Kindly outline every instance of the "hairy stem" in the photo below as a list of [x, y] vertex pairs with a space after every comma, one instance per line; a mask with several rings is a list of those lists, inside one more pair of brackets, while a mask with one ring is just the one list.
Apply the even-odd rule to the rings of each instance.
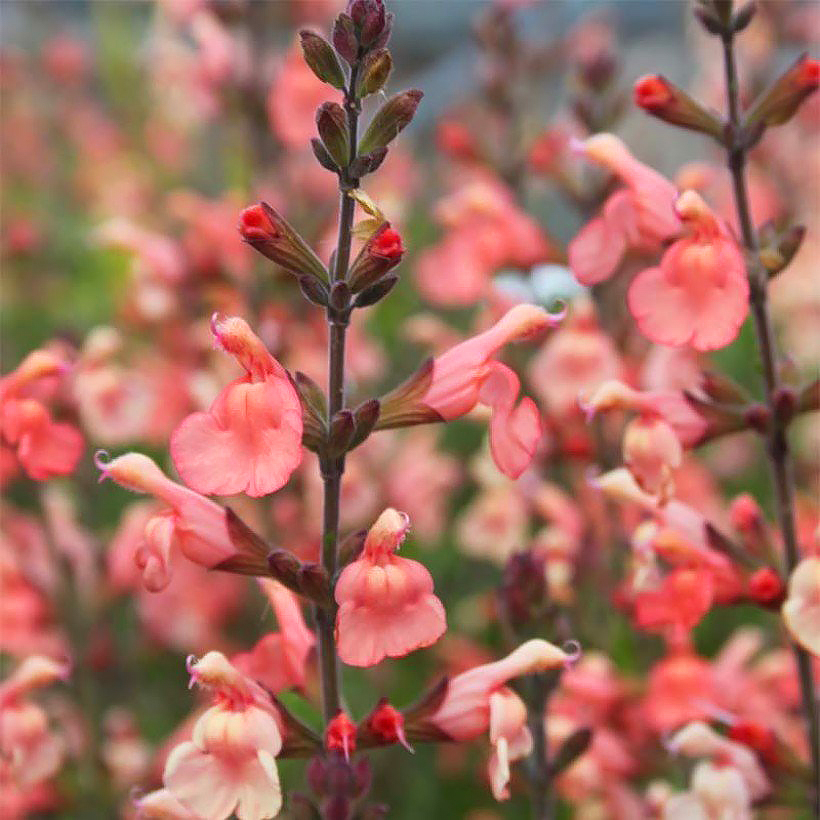
[[[747, 252], [751, 308], [764, 376], [767, 406], [772, 417], [767, 437], [767, 451], [775, 493], [777, 516], [785, 551], [785, 569], [789, 575], [799, 561], [794, 512], [794, 478], [786, 425], [777, 412], [777, 395], [781, 387], [767, 292], [768, 276], [760, 261], [757, 237], [752, 219], [746, 182], [746, 152], [741, 131], [737, 74], [733, 44], [734, 34], [722, 37], [729, 112], [729, 125], [727, 141], [727, 159], [733, 182], [735, 201], [744, 244]], [[820, 818], [820, 713], [814, 687], [810, 656], [801, 646], [793, 644], [809, 738], [814, 789], [810, 799], [814, 817]]]
[[[322, 564], [332, 579], [336, 573], [340, 509], [341, 484], [345, 463], [344, 455], [331, 459], [323, 459], [321, 464], [324, 492], [321, 556]], [[335, 606], [325, 608], [319, 607], [316, 612], [316, 627], [320, 669], [323, 713], [326, 722], [331, 720], [341, 708], [338, 662], [334, 634]], [[328, 309], [329, 336], [328, 349], [328, 407], [330, 419], [344, 407], [345, 363], [345, 350], [347, 315], [340, 315], [339, 311]], [[357, 184], [344, 169], [340, 177], [340, 213], [335, 263], [332, 273], [332, 284], [345, 281], [350, 259], [355, 201], [349, 193]], [[355, 95], [358, 68], [358, 63], [352, 67], [349, 86], [344, 97], [350, 135], [350, 153], [348, 165], [355, 159], [359, 110]]]

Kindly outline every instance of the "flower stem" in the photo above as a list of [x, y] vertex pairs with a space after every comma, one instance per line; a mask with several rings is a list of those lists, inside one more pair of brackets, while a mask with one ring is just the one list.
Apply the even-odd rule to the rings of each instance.
[[554, 805], [551, 792], [551, 777], [549, 768], [548, 745], [546, 734], [546, 712], [548, 701], [555, 684], [555, 678], [542, 673], [532, 676], [528, 701], [528, 723], [533, 742], [532, 750], [528, 762], [528, 773], [530, 784], [531, 809], [533, 820], [552, 820], [554, 816]]
[[[735, 201], [744, 245], [747, 250], [751, 308], [764, 376], [767, 404], [771, 417], [767, 439], [767, 451], [775, 493], [778, 520], [785, 551], [785, 567], [788, 575], [793, 571], [799, 560], [794, 513], [794, 477], [785, 421], [777, 413], [777, 395], [781, 387], [777, 364], [774, 336], [768, 302], [768, 276], [760, 261], [758, 242], [752, 219], [746, 182], [746, 152], [741, 131], [737, 74], [734, 51], [734, 33], [722, 37], [729, 112], [729, 124], [727, 140], [727, 159], [733, 182]], [[801, 646], [793, 644], [809, 738], [814, 789], [810, 797], [814, 818], [820, 818], [820, 710], [815, 694], [810, 657]]]
[[[324, 608], [318, 607], [316, 613], [316, 627], [320, 669], [323, 713], [326, 722], [330, 721], [341, 708], [338, 662], [335, 643], [335, 606]], [[324, 494], [321, 560], [331, 579], [336, 575], [337, 563], [341, 485], [346, 460], [343, 455], [336, 458], [322, 460], [321, 464]], [[348, 314], [329, 308], [327, 316], [329, 331], [328, 354], [328, 414], [329, 420], [344, 407], [345, 363], [345, 346]], [[355, 201], [348, 193], [358, 185], [358, 180], [351, 180], [345, 168], [340, 175], [340, 212], [337, 245], [331, 285], [346, 280], [350, 258]], [[358, 68], [358, 63], [352, 67], [349, 86], [344, 97], [350, 135], [350, 148], [349, 165], [355, 159], [359, 110], [355, 95]]]

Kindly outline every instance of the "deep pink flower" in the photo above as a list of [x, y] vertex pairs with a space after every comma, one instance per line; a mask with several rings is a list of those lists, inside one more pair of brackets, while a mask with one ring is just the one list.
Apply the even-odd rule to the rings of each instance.
[[635, 277], [628, 291], [628, 305], [642, 333], [654, 342], [671, 346], [688, 345], [699, 351], [708, 351], [724, 347], [734, 339], [747, 315], [749, 289], [744, 261], [740, 249], [714, 214], [695, 191], [686, 191], [676, 202], [676, 210], [689, 231], [688, 236], [675, 242], [665, 253], [659, 266], [644, 270]]
[[171, 436], [170, 451], [175, 465], [185, 483], [200, 493], [228, 495], [244, 492], [253, 497], [265, 495], [282, 487], [301, 461], [302, 414], [300, 400], [285, 371], [243, 319], [237, 317], [222, 319], [216, 316], [212, 321], [213, 334], [222, 348], [233, 355], [246, 371], [246, 375], [227, 386], [219, 395], [207, 413], [194, 413], [183, 420]]
[[568, 250], [570, 267], [580, 282], [586, 285], [596, 284], [609, 278], [615, 271], [627, 249], [633, 247], [648, 249], [659, 248], [662, 242], [677, 235], [681, 225], [672, 207], [678, 191], [671, 182], [654, 170], [635, 159], [621, 140], [611, 134], [603, 133], [592, 136], [579, 145], [584, 156], [605, 167], [624, 183], [625, 188], [614, 193], [607, 200], [600, 215], [584, 226], [570, 244]]
[[403, 540], [409, 527], [409, 518], [404, 514], [390, 508], [384, 511], [368, 533], [361, 556], [342, 571], [335, 589], [335, 597], [339, 606], [336, 629], [339, 656], [345, 663], [356, 666], [373, 666], [386, 657], [401, 657], [416, 649], [427, 647], [436, 642], [446, 629], [446, 618], [443, 606], [433, 592], [433, 580], [427, 569], [417, 561], [396, 556], [395, 552]]

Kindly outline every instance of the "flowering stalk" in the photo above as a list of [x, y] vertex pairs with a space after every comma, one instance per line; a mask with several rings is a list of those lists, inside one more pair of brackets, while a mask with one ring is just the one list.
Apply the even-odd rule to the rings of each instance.
[[[726, 135], [727, 160], [733, 183], [735, 202], [744, 245], [747, 251], [750, 303], [765, 381], [766, 401], [770, 416], [767, 434], [767, 451], [775, 492], [779, 524], [785, 549], [786, 574], [791, 574], [799, 560], [794, 513], [794, 485], [793, 468], [786, 432], [791, 413], [783, 413], [785, 390], [780, 381], [767, 293], [768, 275], [760, 260], [759, 245], [751, 215], [745, 172], [747, 153], [746, 133], [742, 126], [734, 48], [735, 28], [728, 25], [721, 31], [729, 112], [729, 120]], [[820, 817], [820, 726], [809, 653], [794, 643], [795, 653], [805, 715], [808, 725], [814, 792], [811, 798], [814, 817]]]
[[[331, 283], [331, 299], [326, 313], [329, 333], [328, 354], [328, 418], [332, 419], [344, 406], [345, 355], [346, 330], [349, 321], [350, 309], [348, 305], [339, 303], [339, 296], [349, 297], [346, 281], [350, 258], [355, 201], [349, 193], [358, 186], [358, 180], [350, 176], [350, 167], [356, 158], [358, 121], [360, 108], [355, 92], [360, 64], [358, 60], [351, 64], [349, 83], [344, 90], [344, 107], [347, 119], [349, 138], [349, 153], [346, 166], [339, 173], [340, 211], [337, 245]], [[341, 481], [344, 470], [345, 458], [343, 454], [336, 457], [321, 456], [321, 467], [324, 489], [321, 561], [331, 579], [336, 572], [340, 506]], [[316, 608], [316, 624], [321, 677], [323, 713], [326, 721], [330, 721], [340, 709], [338, 665], [334, 635], [335, 605]]]

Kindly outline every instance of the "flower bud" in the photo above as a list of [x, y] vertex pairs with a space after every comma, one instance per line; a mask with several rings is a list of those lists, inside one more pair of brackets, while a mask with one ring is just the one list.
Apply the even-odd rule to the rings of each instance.
[[391, 72], [393, 65], [390, 53], [385, 49], [379, 49], [368, 54], [363, 61], [356, 90], [356, 97], [361, 98], [376, 93], [384, 87]]
[[785, 599], [786, 595], [785, 585], [775, 570], [770, 567], [762, 567], [750, 576], [747, 589], [749, 599], [763, 608], [775, 610], [779, 608]]
[[356, 293], [373, 284], [393, 268], [400, 263], [404, 252], [401, 236], [391, 227], [389, 222], [385, 222], [367, 241], [352, 264], [348, 276], [349, 285], [352, 292]]
[[707, 111], [688, 95], [661, 75], [654, 74], [644, 76], [637, 80], [634, 86], [634, 100], [636, 105], [651, 114], [668, 123], [709, 135], [721, 140], [723, 129], [717, 117]]
[[346, 452], [355, 433], [355, 424], [352, 411], [345, 409], [336, 413], [331, 420], [328, 436], [328, 448], [330, 457], [337, 457], [342, 455]]
[[372, 152], [368, 154], [359, 154], [349, 166], [349, 175], [352, 179], [356, 180], [367, 174], [375, 171], [379, 168], [386, 157], [388, 150], [386, 147]]
[[386, 14], [383, 0], [351, 0], [348, 5], [348, 12], [356, 27], [360, 46], [364, 49], [378, 48], [385, 45], [389, 37], [393, 19], [393, 15]]
[[354, 22], [348, 14], [342, 13], [336, 19], [333, 26], [332, 35], [333, 44], [337, 52], [341, 56], [350, 64], [354, 63], [358, 57], [359, 45]]
[[398, 93], [390, 98], [379, 110], [374, 117], [358, 146], [358, 154], [368, 154], [385, 147], [410, 123], [423, 96], [423, 92], [414, 89]]
[[399, 280], [398, 275], [388, 275], [369, 287], [366, 288], [359, 293], [354, 302], [354, 306], [358, 308], [363, 308], [375, 304], [386, 296], [393, 288]]
[[730, 27], [732, 10], [732, 0], [698, 0], [694, 9], [694, 14], [708, 32], [719, 36], [728, 32]]
[[321, 261], [296, 231], [268, 203], [262, 202], [242, 210], [238, 228], [243, 239], [258, 251], [290, 272], [299, 275], [311, 275], [325, 283], [329, 281], [328, 273]]
[[343, 711], [339, 711], [335, 717], [328, 724], [325, 733], [325, 745], [328, 750], [341, 752], [347, 761], [356, 747], [356, 726]]
[[336, 102], [325, 102], [317, 109], [316, 118], [317, 129], [323, 144], [336, 165], [341, 168], [347, 167], [350, 159], [350, 147], [349, 132], [345, 110]]
[[404, 730], [404, 716], [392, 706], [386, 698], [382, 698], [367, 720], [366, 725], [379, 741], [388, 744], [399, 743], [409, 751], [413, 750], [407, 741]]
[[378, 420], [380, 413], [380, 403], [378, 399], [370, 399], [359, 405], [353, 413], [353, 417], [355, 425], [355, 433], [349, 445], [349, 450], [354, 448], [363, 442], [370, 434], [373, 430]]
[[299, 32], [300, 41], [305, 61], [317, 77], [322, 81], [340, 90], [345, 90], [345, 77], [337, 56], [330, 44], [321, 36], [309, 30], [303, 30]]
[[779, 125], [789, 121], [806, 98], [820, 87], [820, 61], [805, 54], [800, 57], [765, 91], [755, 101], [748, 112], [745, 121], [746, 128], [751, 133], [761, 132], [767, 127]]

